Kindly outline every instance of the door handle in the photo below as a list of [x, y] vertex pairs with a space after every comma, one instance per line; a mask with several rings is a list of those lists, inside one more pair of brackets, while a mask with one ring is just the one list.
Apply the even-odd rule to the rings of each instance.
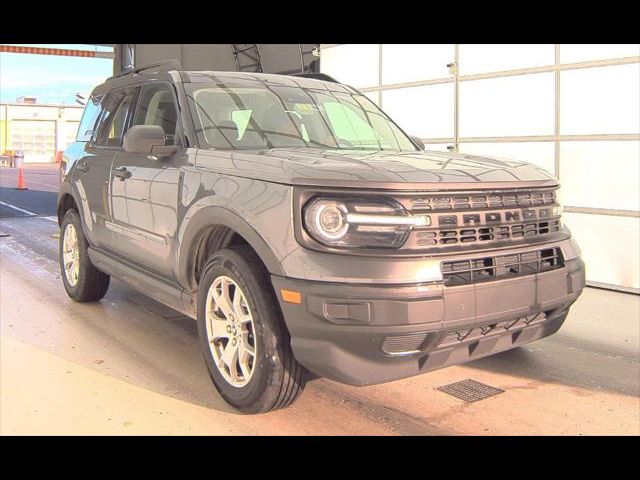
[[132, 174], [126, 167], [122, 166], [114, 169], [114, 175], [120, 179], [122, 181], [126, 180], [132, 176]]
[[82, 161], [80, 162], [79, 162], [76, 168], [80, 173], [85, 173], [89, 171], [89, 166], [86, 162]]

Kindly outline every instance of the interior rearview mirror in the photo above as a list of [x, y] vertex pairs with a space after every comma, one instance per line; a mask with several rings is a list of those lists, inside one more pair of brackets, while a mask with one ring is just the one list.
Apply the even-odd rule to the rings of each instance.
[[177, 151], [177, 146], [166, 146], [166, 136], [161, 126], [152, 125], [137, 125], [130, 128], [124, 136], [123, 141], [123, 148], [128, 153], [136, 153], [145, 154], [157, 157], [165, 157], [171, 155]]
[[424, 142], [418, 137], [414, 136], [410, 136], [410, 138], [416, 146], [418, 146], [421, 150], [425, 150], [426, 147], [425, 146]]

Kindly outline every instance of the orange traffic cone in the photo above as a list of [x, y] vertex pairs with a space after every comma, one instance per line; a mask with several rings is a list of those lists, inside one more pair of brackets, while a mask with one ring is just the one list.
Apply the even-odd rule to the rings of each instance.
[[28, 190], [27, 186], [26, 185], [24, 177], [24, 172], [22, 167], [18, 167], [18, 172], [17, 185], [16, 190]]

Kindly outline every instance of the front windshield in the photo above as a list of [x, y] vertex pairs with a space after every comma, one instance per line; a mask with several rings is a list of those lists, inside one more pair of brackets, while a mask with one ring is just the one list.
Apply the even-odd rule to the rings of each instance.
[[226, 149], [249, 149], [313, 147], [326, 149], [416, 151], [416, 148], [403, 132], [372, 102], [362, 95], [297, 87], [268, 85], [232, 86], [222, 86], [211, 84], [198, 84], [191, 87], [190, 96], [195, 105], [195, 120], [199, 135], [213, 148]]

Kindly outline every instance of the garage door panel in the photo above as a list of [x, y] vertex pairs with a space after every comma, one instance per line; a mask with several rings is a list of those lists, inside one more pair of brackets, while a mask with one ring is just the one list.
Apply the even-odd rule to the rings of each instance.
[[455, 60], [455, 46], [451, 44], [382, 44], [382, 84], [385, 85], [451, 77], [447, 65]]
[[586, 266], [586, 277], [588, 282], [596, 282], [638, 289], [640, 288], [640, 275], [639, 271], [640, 259], [638, 246], [640, 242], [640, 218], [565, 212], [563, 216], [565, 224], [569, 227], [580, 246]]
[[555, 122], [555, 78], [553, 73], [534, 74], [460, 82], [459, 128], [461, 137], [490, 137], [544, 135], [553, 135]]
[[574, 63], [579, 62], [636, 56], [640, 56], [640, 45], [636, 44], [562, 44], [560, 47], [560, 59], [561, 63]]
[[348, 84], [356, 88], [361, 88], [375, 86], [379, 85], [379, 45], [375, 44], [350, 44], [329, 47], [322, 50], [320, 66], [322, 72], [335, 78], [342, 83]]
[[409, 134], [425, 138], [452, 138], [454, 134], [454, 83], [447, 83], [382, 91], [382, 102], [383, 110]]
[[520, 69], [553, 65], [555, 61], [555, 46], [551, 44], [461, 44], [459, 48], [459, 66], [460, 74], [464, 75]]
[[560, 133], [564, 135], [591, 134], [640, 134], [640, 64], [634, 64], [591, 68], [563, 71], [560, 75], [560, 111]]
[[562, 185], [560, 196], [562, 203], [572, 206], [640, 211], [640, 205], [640, 141], [583, 141], [579, 142], [560, 142], [560, 176]]
[[12, 149], [16, 150], [22, 149], [24, 153], [24, 159], [25, 163], [38, 163], [49, 162], [55, 153], [56, 139], [56, 122], [54, 121], [13, 120], [11, 126], [11, 135]]

